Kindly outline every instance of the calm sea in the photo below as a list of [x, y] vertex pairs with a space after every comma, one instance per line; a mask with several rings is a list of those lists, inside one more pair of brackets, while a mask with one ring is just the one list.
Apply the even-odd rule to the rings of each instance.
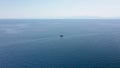
[[[99, 20], [95, 19], [91, 20], [84, 19], [79, 20], [75, 19], [71, 20], [68, 19], [64, 20], [51, 20], [27, 19], [20, 19], [12, 20], [14, 19], [8, 20], [2, 19], [4, 20], [0, 20], [0, 68], [120, 68], [120, 20], [115, 20], [104, 19]], [[60, 35], [65, 35], [61, 39]]]

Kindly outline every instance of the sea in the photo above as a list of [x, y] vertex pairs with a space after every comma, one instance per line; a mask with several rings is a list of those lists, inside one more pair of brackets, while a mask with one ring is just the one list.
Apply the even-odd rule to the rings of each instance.
[[[120, 68], [120, 19], [0, 19], [0, 68]], [[63, 37], [60, 36], [62, 35]]]

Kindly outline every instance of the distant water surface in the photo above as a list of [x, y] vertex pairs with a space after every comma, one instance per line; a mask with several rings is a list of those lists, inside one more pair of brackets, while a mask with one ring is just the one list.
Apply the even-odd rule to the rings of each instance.
[[[104, 19], [99, 20], [95, 19], [91, 20], [84, 19], [78, 20], [68, 20], [70, 19], [62, 20], [40, 20], [30, 19], [32, 20], [26, 19], [7, 20], [3, 19], [5, 20], [0, 20], [0, 68], [120, 68], [120, 20], [114, 20], [116, 19], [110, 20]], [[62, 34], [64, 35], [63, 39], [58, 36], [60, 35]]]

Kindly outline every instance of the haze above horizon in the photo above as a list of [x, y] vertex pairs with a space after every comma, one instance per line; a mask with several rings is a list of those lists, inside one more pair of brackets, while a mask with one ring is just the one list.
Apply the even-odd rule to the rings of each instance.
[[41, 18], [39, 19], [43, 18], [50, 19], [67, 18], [89, 18], [87, 19], [96, 18], [120, 18], [120, 0], [0, 0], [0, 18], [9, 19], [9, 18], [11, 19], [15, 18], [17, 19], [22, 18], [24, 19], [35, 18], [33, 19], [38, 18], [36, 19]]

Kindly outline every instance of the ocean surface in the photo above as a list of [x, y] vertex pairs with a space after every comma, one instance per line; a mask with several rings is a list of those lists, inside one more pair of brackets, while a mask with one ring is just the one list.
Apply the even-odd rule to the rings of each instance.
[[[7, 19], [2, 19], [4, 20], [0, 20], [0, 68], [120, 68], [120, 20], [116, 19], [110, 19], [112, 20], [106, 19], [90, 19], [92, 20], [86, 19], [77, 20], [73, 19], [69, 20], [70, 19], [52, 20], [46, 19], [42, 20], [36, 19]], [[60, 37], [61, 33], [65, 37]]]

